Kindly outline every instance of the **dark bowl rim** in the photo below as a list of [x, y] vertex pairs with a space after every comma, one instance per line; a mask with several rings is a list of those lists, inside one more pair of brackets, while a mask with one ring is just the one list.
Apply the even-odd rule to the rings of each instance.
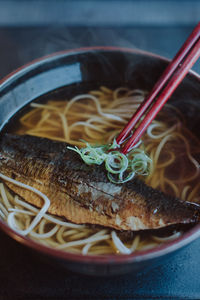
[[[89, 255], [75, 254], [52, 248], [45, 246], [19, 234], [10, 228], [4, 221], [0, 220], [0, 229], [12, 238], [21, 244], [26, 246], [32, 249], [47, 255], [73, 262], [97, 264], [117, 264], [137, 262], [153, 259], [168, 254], [185, 246], [200, 237], [200, 224], [194, 226], [194, 227], [178, 238], [155, 248], [147, 250], [135, 252], [129, 255], [119, 254], [121, 255]], [[111, 46], [97, 46], [93, 47], [86, 47], [61, 51], [50, 54], [34, 60], [16, 69], [0, 80], [0, 88], [4, 88], [4, 84], [6, 84], [18, 77], [22, 76], [26, 72], [28, 72], [30, 68], [33, 69], [39, 64], [45, 63], [49, 60], [58, 58], [62, 56], [79, 54], [94, 51], [118, 51], [126, 53], [133, 53], [153, 57], [165, 62], [169, 62], [170, 60], [162, 56], [143, 50]], [[197, 78], [200, 82], [200, 75], [194, 71], [190, 70], [190, 74]]]

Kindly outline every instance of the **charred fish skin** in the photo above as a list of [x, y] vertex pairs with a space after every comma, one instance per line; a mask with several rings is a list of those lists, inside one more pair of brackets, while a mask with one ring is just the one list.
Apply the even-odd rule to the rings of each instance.
[[[63, 216], [75, 223], [88, 223], [106, 226], [118, 229], [129, 230], [135, 230], [159, 228], [172, 224], [185, 223], [190, 223], [199, 221], [199, 207], [190, 203], [184, 202], [153, 189], [137, 178], [129, 182], [120, 185], [114, 184], [108, 181], [106, 172], [104, 166], [90, 166], [85, 164], [77, 153], [66, 148], [69, 144], [26, 135], [22, 136], [6, 134], [0, 138], [0, 172], [8, 176], [10, 176], [24, 183], [29, 184], [40, 190], [48, 196], [52, 202], [49, 211], [52, 213]], [[31, 203], [37, 206], [42, 206], [41, 200], [29, 195], [15, 186], [7, 184], [10, 188]]]

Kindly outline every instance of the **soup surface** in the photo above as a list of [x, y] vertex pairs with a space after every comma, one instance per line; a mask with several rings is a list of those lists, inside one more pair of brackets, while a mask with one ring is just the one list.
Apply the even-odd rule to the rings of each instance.
[[[132, 90], [126, 87], [122, 87], [112, 90], [106, 87], [101, 87], [97, 90], [93, 90], [86, 94], [77, 95], [71, 99], [51, 99], [44, 103], [33, 102], [27, 110], [17, 121], [15, 133], [20, 135], [25, 134], [66, 142], [79, 147], [84, 147], [86, 141], [93, 145], [111, 143], [130, 118], [134, 112], [143, 100], [147, 92], [142, 90]], [[145, 151], [151, 159], [148, 174], [140, 177], [149, 186], [186, 201], [200, 203], [200, 179], [199, 168], [200, 144], [198, 139], [188, 130], [183, 116], [178, 109], [168, 104], [163, 109], [149, 127], [143, 138], [139, 148]], [[63, 219], [46, 213], [31, 230], [27, 233], [29, 237], [45, 245], [74, 253], [91, 254], [101, 254], [118, 253], [129, 254], [135, 251], [148, 249], [177, 238], [184, 232], [185, 228], [178, 226], [160, 230], [125, 233], [105, 228], [85, 224], [79, 225], [68, 222]], [[1, 198], [0, 207], [0, 217], [16, 230], [29, 229], [33, 220], [39, 213], [39, 209], [27, 203], [9, 190], [3, 181], [0, 185]]]

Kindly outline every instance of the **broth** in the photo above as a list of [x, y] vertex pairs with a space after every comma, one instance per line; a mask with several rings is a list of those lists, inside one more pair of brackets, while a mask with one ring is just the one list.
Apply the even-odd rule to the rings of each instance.
[[[147, 91], [133, 90], [123, 87], [112, 90], [106, 87], [101, 87], [97, 90], [93, 90], [86, 94], [76, 96], [71, 99], [52, 99], [45, 102], [35, 102], [31, 104], [27, 113], [19, 115], [15, 133], [32, 135], [70, 143], [79, 147], [84, 147], [84, 140], [92, 144], [103, 144], [111, 142], [124, 126], [145, 97]], [[186, 128], [184, 117], [176, 108], [167, 104], [152, 123], [143, 137], [142, 146], [152, 159], [147, 177], [141, 177], [148, 185], [186, 201], [200, 203], [199, 165], [200, 147], [199, 140]], [[90, 254], [129, 253], [154, 247], [179, 237], [186, 228], [180, 226], [159, 230], [123, 234], [107, 228], [100, 228], [96, 226], [72, 224], [61, 218], [46, 214], [35, 228], [29, 234], [30, 238], [49, 246], [75, 253]], [[38, 213], [38, 209], [13, 195], [2, 182], [0, 187], [2, 200], [0, 207], [1, 217], [6, 220], [11, 212], [15, 213], [16, 224], [21, 228], [27, 228], [32, 222], [34, 215]]]

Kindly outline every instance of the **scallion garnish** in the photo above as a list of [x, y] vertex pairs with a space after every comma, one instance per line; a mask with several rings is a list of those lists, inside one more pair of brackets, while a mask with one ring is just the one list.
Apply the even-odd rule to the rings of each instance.
[[[134, 147], [127, 155], [115, 150], [120, 147], [119, 146], [114, 138], [113, 144], [104, 145], [92, 146], [87, 142], [85, 142], [86, 146], [87, 147], [79, 149], [78, 147], [67, 147], [67, 148], [76, 152], [80, 155], [84, 162], [89, 165], [94, 164], [101, 165], [104, 161], [105, 167], [108, 172], [107, 176], [110, 181], [117, 184], [126, 182], [132, 179], [136, 175], [148, 175], [149, 167], [151, 160], [148, 156], [142, 149]], [[139, 142], [136, 146], [139, 146]]]

